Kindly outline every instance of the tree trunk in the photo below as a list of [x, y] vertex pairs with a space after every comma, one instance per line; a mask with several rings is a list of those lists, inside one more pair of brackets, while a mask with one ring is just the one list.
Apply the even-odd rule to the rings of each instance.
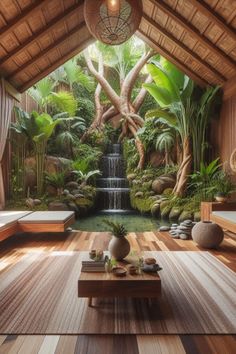
[[178, 171], [177, 175], [176, 184], [173, 190], [174, 194], [180, 197], [183, 197], [185, 193], [188, 177], [191, 171], [191, 164], [192, 160], [191, 149], [190, 137], [188, 136], [184, 138], [183, 145], [183, 159]]
[[[141, 141], [137, 135], [137, 131], [139, 127], [143, 126], [144, 121], [137, 113], [144, 100], [146, 94], [146, 90], [141, 89], [139, 94], [134, 101], [134, 105], [132, 105], [131, 100], [131, 94], [135, 83], [142, 68], [150, 57], [154, 55], [154, 51], [149, 51], [148, 53], [144, 53], [142, 57], [138, 61], [130, 71], [124, 79], [120, 77], [121, 92], [119, 97], [101, 73], [95, 69], [91, 59], [88, 54], [88, 51], [85, 51], [84, 55], [87, 66], [90, 71], [95, 77], [101, 86], [112, 103], [112, 107], [107, 110], [103, 115], [101, 121], [102, 123], [107, 121], [113, 117], [120, 113], [124, 120], [122, 128], [122, 132], [120, 138], [121, 141], [124, 137], [129, 135], [129, 131], [133, 135], [137, 148], [140, 158], [138, 168], [143, 168], [145, 160], [145, 150], [143, 145]], [[147, 76], [146, 82], [150, 82], [151, 77]]]

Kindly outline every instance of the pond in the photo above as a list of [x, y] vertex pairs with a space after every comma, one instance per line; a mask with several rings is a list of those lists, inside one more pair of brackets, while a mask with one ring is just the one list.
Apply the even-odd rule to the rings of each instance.
[[79, 218], [73, 226], [73, 229], [84, 231], [108, 231], [109, 227], [103, 223], [103, 220], [106, 219], [124, 224], [125, 228], [130, 232], [138, 232], [153, 231], [157, 231], [161, 225], [169, 225], [168, 221], [155, 218], [148, 216], [137, 214], [132, 213], [126, 214], [119, 214], [113, 213], [115, 214], [109, 213], [111, 214], [99, 214], [87, 217], [83, 217]]

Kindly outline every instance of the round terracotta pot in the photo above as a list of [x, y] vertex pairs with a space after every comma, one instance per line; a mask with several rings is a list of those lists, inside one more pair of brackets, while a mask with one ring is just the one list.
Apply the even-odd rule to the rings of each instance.
[[120, 237], [120, 238], [113, 236], [110, 242], [109, 243], [108, 249], [112, 257], [119, 261], [126, 257], [129, 254], [130, 250], [130, 245], [128, 241], [125, 237]]
[[218, 247], [223, 240], [224, 236], [224, 233], [221, 227], [215, 223], [214, 223], [210, 221], [201, 221], [196, 224], [195, 225], [192, 230], [192, 237], [195, 242], [200, 246], [204, 248], [209, 248], [209, 249]]

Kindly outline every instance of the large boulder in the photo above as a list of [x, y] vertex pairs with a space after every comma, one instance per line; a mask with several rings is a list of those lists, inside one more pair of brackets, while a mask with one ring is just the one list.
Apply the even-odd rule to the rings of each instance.
[[[45, 171], [50, 174], [57, 173], [70, 167], [71, 163], [71, 161], [67, 159], [58, 157], [50, 156], [46, 156], [45, 159]], [[31, 190], [32, 189], [36, 186], [37, 179], [36, 174], [36, 161], [35, 157], [29, 157], [25, 159], [25, 170], [26, 172], [25, 177], [25, 181], [26, 189], [28, 186]]]
[[161, 176], [154, 180], [152, 184], [152, 189], [155, 193], [160, 194], [162, 194], [164, 191], [165, 190], [169, 188], [173, 188], [175, 185], [175, 179], [174, 179], [171, 177]]

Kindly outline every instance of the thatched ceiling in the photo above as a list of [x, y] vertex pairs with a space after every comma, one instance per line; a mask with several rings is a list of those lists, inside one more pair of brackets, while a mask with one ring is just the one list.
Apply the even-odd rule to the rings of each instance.
[[[143, 0], [143, 18], [137, 34], [162, 55], [171, 61], [183, 71], [201, 85], [214, 84], [224, 84], [236, 75], [236, 0]], [[93, 39], [86, 27], [83, 16], [83, 0], [0, 0], [0, 74], [6, 78], [11, 84], [21, 92], [25, 90], [47, 75], [86, 47]]]

